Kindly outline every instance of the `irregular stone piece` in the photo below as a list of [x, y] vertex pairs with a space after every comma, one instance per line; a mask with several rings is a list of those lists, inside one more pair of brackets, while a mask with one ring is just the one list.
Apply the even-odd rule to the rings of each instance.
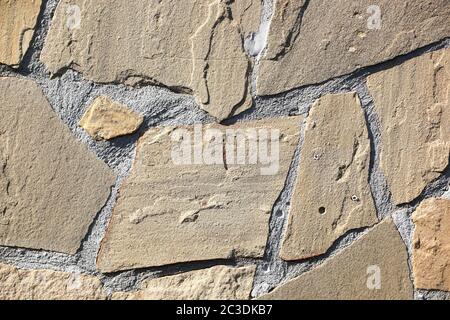
[[40, 11], [42, 0], [0, 0], [0, 64], [5, 64], [13, 67], [17, 67], [27, 51], [34, 32], [35, 25]]
[[323, 254], [329, 249], [333, 242], [350, 230], [372, 225], [378, 221], [369, 184], [370, 143], [364, 115], [359, 99], [355, 93], [348, 94], [328, 95], [321, 98], [312, 107], [306, 125], [304, 143], [302, 147], [299, 168], [299, 174], [294, 191], [288, 224], [281, 251], [281, 257], [286, 260], [297, 260]]
[[420, 289], [439, 290], [450, 291], [450, 200], [432, 198], [423, 201], [413, 214], [412, 218], [415, 225], [415, 229], [413, 239], [413, 257], [412, 257], [415, 286]]
[[272, 292], [259, 299], [276, 300], [284, 299], [289, 300], [314, 300], [318, 299], [331, 300], [355, 300], [376, 299], [384, 300], [413, 299], [413, 290], [411, 281], [409, 277], [408, 258], [405, 246], [392, 220], [389, 218], [376, 226], [353, 244], [319, 266], [300, 276], [291, 280], [277, 288]]
[[274, 18], [269, 31], [267, 54], [260, 63], [257, 85], [258, 95], [270, 95], [286, 91], [301, 86], [323, 82], [328, 79], [350, 73], [362, 67], [376, 64], [393, 58], [450, 36], [450, 2], [446, 0], [434, 0], [425, 2], [418, 0], [393, 1], [389, 0], [359, 0], [355, 1], [341, 0], [330, 1], [318, 0], [276, 0]]
[[[129, 0], [63, 0], [59, 4], [40, 58], [54, 75], [66, 68], [72, 68], [84, 74], [85, 78], [101, 83], [122, 82], [130, 85], [145, 84], [149, 83], [168, 87], [178, 91], [193, 92], [203, 109], [220, 120], [248, 109], [251, 105], [251, 97], [248, 89], [250, 61], [245, 52], [243, 44], [245, 37], [258, 29], [260, 18], [261, 0], [241, 0], [237, 1], [217, 0], [149, 1], [138, 1], [129, 6]], [[79, 25], [66, 26], [67, 20], [73, 18], [67, 14], [69, 7], [78, 6]]]
[[0, 81], [0, 164], [0, 245], [50, 250], [72, 254], [76, 253], [93, 219], [105, 203], [110, 193], [110, 188], [116, 178], [106, 164], [99, 160], [80, 143], [75, 140], [68, 128], [64, 126], [52, 110], [39, 87], [33, 81], [2, 77]]
[[381, 127], [381, 143], [380, 160], [381, 166], [390, 188], [395, 204], [407, 203], [419, 196], [427, 184], [439, 177], [448, 165], [450, 146], [450, 49], [443, 49], [410, 60], [396, 67], [375, 74], [368, 77], [368, 86], [374, 100]]
[[222, 266], [217, 266], [212, 268], [189, 272], [177, 275], [147, 280], [141, 286], [140, 290], [133, 292], [125, 292], [113, 293], [112, 300], [244, 300], [249, 299], [252, 288], [254, 275], [256, 266], [236, 268]]
[[0, 263], [0, 300], [93, 300], [106, 299], [101, 282], [95, 277], [86, 275], [48, 270], [20, 270], [10, 265]]
[[116, 137], [134, 133], [139, 128], [143, 121], [143, 117], [135, 112], [105, 96], [100, 96], [94, 100], [93, 104], [91, 105], [83, 116], [79, 123], [79, 125], [89, 133], [95, 140], [108, 140]]
[[[263, 255], [268, 232], [268, 222], [273, 205], [282, 190], [298, 140], [300, 117], [241, 123], [231, 126], [211, 125], [179, 128], [171, 127], [151, 129], [139, 140], [136, 157], [131, 174], [123, 186], [98, 256], [98, 268], [105, 272], [194, 261], [240, 257], [259, 257]], [[179, 146], [188, 147], [182, 158]], [[262, 157], [265, 151], [272, 159]]]

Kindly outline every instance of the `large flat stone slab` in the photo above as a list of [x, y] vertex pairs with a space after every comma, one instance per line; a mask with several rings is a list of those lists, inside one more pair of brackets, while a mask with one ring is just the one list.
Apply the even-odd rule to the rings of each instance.
[[[164, 127], [151, 129], [139, 140], [136, 158], [130, 175], [121, 188], [118, 200], [98, 257], [98, 266], [101, 271], [106, 272], [195, 261], [239, 257], [262, 257], [268, 234], [268, 223], [273, 206], [283, 188], [298, 140], [301, 117], [284, 118], [240, 123], [232, 126], [208, 125], [202, 127]], [[254, 145], [258, 147], [258, 153], [268, 146], [269, 154], [279, 154], [278, 165], [274, 168], [275, 161], [263, 162], [261, 157], [254, 163], [251, 156]], [[173, 148], [179, 145], [195, 146], [195, 151], [186, 153], [193, 162], [187, 165], [174, 158]], [[222, 144], [223, 136], [228, 131], [234, 131], [229, 142]], [[241, 137], [247, 137], [246, 147], [242, 147]], [[214, 153], [219, 156], [209, 157], [205, 156]], [[206, 135], [217, 132], [216, 137]], [[275, 143], [279, 141], [277, 151]], [[181, 137], [180, 132], [187, 135]]]
[[370, 145], [367, 127], [363, 111], [358, 97], [355, 92], [346, 94], [328, 95], [323, 97], [314, 104], [307, 119], [304, 141], [301, 152], [298, 176], [292, 198], [287, 228], [283, 241], [280, 256], [286, 260], [297, 260], [319, 255], [325, 253], [337, 239], [350, 230], [373, 225], [378, 221], [369, 183]]
[[[225, 1], [221, 0], [145, 1], [135, 1], [131, 6], [128, 0], [63, 0], [59, 4], [52, 22], [41, 57], [50, 72], [54, 74], [66, 68], [71, 68], [83, 73], [85, 78], [101, 83], [120, 82], [132, 85], [143, 84], [155, 84], [171, 88], [176, 91], [193, 93], [202, 108], [219, 120], [240, 112], [252, 106], [249, 91], [250, 61], [245, 52], [243, 44], [245, 38], [259, 27], [261, 7], [261, 0]], [[68, 8], [75, 7], [76, 16], [68, 15]], [[79, 23], [67, 24], [68, 19], [79, 18]]]
[[79, 126], [83, 128], [90, 135], [96, 140], [109, 140], [121, 136], [134, 133], [141, 125], [143, 121], [143, 117], [120, 103], [116, 102], [105, 96], [100, 96], [95, 99], [91, 105], [86, 111], [80, 121]]
[[72, 254], [76, 253], [94, 218], [104, 205], [110, 193], [110, 189], [115, 180], [112, 170], [72, 136], [68, 128], [58, 119], [38, 86], [30, 80], [0, 77], [0, 110], [2, 115], [0, 119], [0, 245], [49, 250]]
[[253, 279], [256, 267], [255, 266], [235, 268], [224, 266], [216, 266], [211, 268], [194, 271], [171, 276], [146, 280], [141, 286], [139, 290], [132, 292], [119, 292], [112, 295], [112, 300], [244, 300], [249, 299], [253, 284]]
[[[306, 85], [320, 83], [331, 78], [350, 73], [363, 67], [380, 63], [450, 36], [450, 2], [446, 0], [433, 0], [425, 3], [421, 0], [405, 0], [401, 1], [383, 0], [359, 0], [355, 1], [341, 0], [328, 1], [324, 0], [276, 0], [274, 18], [271, 24], [268, 39], [268, 47], [259, 69], [257, 89], [259, 95], [271, 95]], [[376, 21], [380, 17], [381, 22]]]
[[382, 300], [413, 299], [413, 287], [409, 276], [408, 257], [406, 248], [392, 220], [389, 218], [376, 226], [354, 243], [321, 265], [298, 277], [291, 280], [277, 288], [272, 292], [259, 299], [290, 300], [315, 300], [319, 299], [330, 300], [357, 300], [378, 299]]
[[387, 180], [395, 203], [400, 204], [407, 203], [418, 197], [426, 186], [441, 175], [448, 165], [450, 149], [450, 49], [444, 49], [406, 61], [399, 66], [368, 76], [368, 86], [375, 103], [375, 110], [380, 121], [381, 137], [380, 165]]
[[0, 0], [0, 11], [1, 15], [0, 22], [0, 64], [5, 64], [14, 67], [18, 67], [23, 57], [27, 51], [34, 33], [34, 29], [36, 25], [37, 19], [41, 8], [42, 0]]

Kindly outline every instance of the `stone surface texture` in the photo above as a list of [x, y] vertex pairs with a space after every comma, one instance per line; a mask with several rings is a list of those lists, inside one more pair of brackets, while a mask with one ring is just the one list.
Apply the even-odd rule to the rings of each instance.
[[325, 253], [336, 240], [350, 230], [372, 225], [377, 222], [376, 212], [369, 184], [369, 167], [371, 150], [367, 127], [361, 105], [356, 93], [341, 94], [324, 96], [313, 105], [306, 122], [306, 126], [300, 160], [298, 178], [294, 190], [288, 224], [281, 251], [281, 257], [286, 260], [298, 260], [319, 255]]
[[[260, 65], [258, 80], [258, 95], [271, 95], [305, 85], [319, 83], [331, 78], [350, 73], [362, 67], [376, 64], [393, 58], [450, 36], [450, 2], [446, 0], [433, 0], [425, 2], [421, 0], [406, 0], [402, 1], [382, 0], [377, 1], [367, 0], [350, 1], [346, 0], [325, 1], [321, 0], [276, 0], [274, 18], [269, 31], [267, 52]], [[374, 21], [380, 16], [380, 24]]]
[[95, 300], [106, 299], [106, 295], [104, 291], [101, 282], [95, 277], [81, 274], [48, 270], [26, 270], [18, 269], [10, 265], [0, 263], [0, 300]]
[[381, 148], [380, 157], [381, 167], [386, 177], [394, 200], [396, 204], [408, 203], [418, 197], [427, 185], [441, 175], [448, 165], [450, 149], [450, 49], [443, 49], [405, 62], [398, 66], [375, 74], [368, 77], [368, 86], [375, 103], [375, 108], [381, 124]]
[[[268, 233], [268, 223], [274, 203], [282, 191], [298, 140], [299, 134], [300, 117], [249, 122], [232, 126], [208, 125], [201, 131], [191, 127], [182, 128], [193, 137], [191, 142], [186, 137], [183, 142], [190, 146], [195, 143], [196, 136], [201, 136], [196, 145], [204, 149], [204, 153], [215, 144], [214, 140], [210, 140], [202, 133], [212, 129], [223, 133], [227, 130], [240, 130], [247, 137], [247, 130], [279, 130], [280, 137], [279, 150], [279, 170], [272, 175], [262, 175], [263, 163], [249, 164], [249, 156], [242, 166], [230, 158], [232, 153], [237, 160], [237, 149], [243, 150], [237, 144], [240, 139], [232, 135], [231, 143], [220, 145], [219, 153], [227, 146], [234, 150], [224, 158], [221, 153], [217, 163], [206, 165], [203, 160], [197, 165], [174, 164], [172, 153], [175, 127], [166, 127], [150, 129], [139, 141], [136, 159], [130, 176], [122, 187], [116, 206], [99, 254], [98, 267], [104, 272], [193, 261], [239, 257], [259, 257], [263, 255]], [[254, 142], [267, 145], [271, 136], [269, 131], [267, 135], [256, 135]], [[251, 133], [247, 142], [255, 138]], [[250, 155], [250, 146], [245, 150]]]
[[85, 113], [79, 123], [80, 126], [85, 130], [96, 140], [109, 140], [113, 138], [133, 133], [139, 128], [143, 121], [143, 117], [124, 106], [104, 96], [97, 97]]
[[0, 77], [0, 108], [2, 116], [0, 118], [0, 244], [4, 245], [49, 250], [73, 254], [77, 251], [94, 218], [106, 202], [115, 179], [111, 170], [75, 139], [52, 110], [39, 87], [33, 81], [14, 78]]
[[[206, 299], [395, 299], [450, 300], [450, 0], [75, 0], [0, 0], [0, 300], [11, 299], [201, 300]], [[206, 317], [205, 309], [181, 304], [178, 313]]]
[[34, 34], [34, 30], [39, 13], [41, 8], [42, 0], [0, 0], [0, 64], [5, 64], [14, 67], [18, 67], [23, 57], [27, 51]]
[[309, 300], [326, 299], [349, 299], [354, 300], [379, 299], [384, 300], [411, 299], [413, 295], [412, 283], [409, 276], [408, 257], [406, 248], [394, 224], [391, 219], [387, 219], [376, 226], [352, 245], [319, 266], [302, 275], [287, 282], [268, 294], [261, 297], [261, 299], [284, 299], [288, 300], [305, 299]]
[[[127, 0], [62, 0], [59, 4], [49, 32], [41, 58], [51, 72], [55, 74], [66, 68], [72, 68], [83, 73], [85, 78], [101, 83], [122, 82], [131, 85], [146, 83], [158, 84], [181, 92], [192, 92], [201, 106], [209, 113], [220, 120], [251, 107], [248, 76], [251, 66], [243, 45], [245, 37], [252, 31], [257, 31], [260, 22], [261, 0], [251, 0], [230, 1], [222, 0], [207, 1], [191, 0], [165, 1], [138, 1], [131, 6]], [[73, 18], [68, 13], [68, 7], [78, 6], [79, 23], [67, 24], [68, 19]]]
[[115, 300], [246, 300], [250, 298], [250, 294], [252, 287], [255, 270], [255, 266], [237, 268], [233, 268], [224, 266], [217, 266], [212, 268], [189, 272], [177, 275], [147, 280], [143, 283], [138, 291], [132, 292], [121, 292], [113, 294], [112, 299]]
[[446, 199], [431, 198], [426, 200], [421, 203], [412, 216], [415, 227], [413, 239], [413, 254], [412, 259], [414, 278], [416, 287], [423, 289], [450, 291], [450, 200]]

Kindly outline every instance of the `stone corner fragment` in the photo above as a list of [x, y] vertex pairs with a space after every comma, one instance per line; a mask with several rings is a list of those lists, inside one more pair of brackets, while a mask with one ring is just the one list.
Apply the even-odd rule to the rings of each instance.
[[447, 167], [450, 153], [450, 48], [431, 52], [410, 60], [390, 69], [369, 76], [367, 81], [369, 90], [374, 99], [375, 109], [380, 121], [381, 141], [380, 164], [389, 186], [394, 201], [397, 205], [407, 203], [417, 198], [428, 184], [440, 176]]
[[[263, 255], [267, 239], [270, 215], [274, 204], [283, 188], [292, 159], [299, 139], [300, 117], [283, 118], [239, 123], [231, 126], [224, 126], [216, 124], [177, 127], [159, 127], [151, 129], [139, 140], [136, 157], [131, 174], [123, 185], [98, 256], [97, 265], [102, 272], [112, 272], [134, 268], [166, 265], [194, 261], [248, 257], [258, 258]], [[263, 153], [269, 151], [273, 161], [265, 161], [260, 152], [258, 158], [248, 157], [250, 148], [256, 147]], [[243, 157], [238, 155], [238, 150], [243, 151], [242, 144], [238, 148], [238, 141], [249, 146]], [[184, 149], [183, 153], [188, 158], [180, 156], [180, 145]]]
[[106, 299], [106, 295], [103, 290], [103, 286], [99, 279], [95, 277], [87, 275], [49, 270], [23, 270], [7, 264], [0, 263], [0, 300], [102, 300]]
[[[43, 48], [40, 59], [53, 75], [68, 67], [81, 72], [86, 79], [101, 83], [122, 83], [134, 85], [159, 85], [180, 92], [192, 93], [201, 107], [219, 121], [248, 109], [252, 104], [250, 85], [252, 63], [244, 48], [244, 40], [253, 32], [257, 31], [260, 22], [261, 0], [224, 1], [220, 0], [209, 1], [187, 0], [175, 2], [169, 1], [159, 1], [155, 3], [146, 1], [137, 1], [130, 5], [128, 0], [104, 1], [62, 0], [58, 5]], [[70, 16], [70, 7], [75, 7], [77, 16]], [[79, 18], [78, 23], [68, 24], [68, 19]]]
[[412, 261], [415, 284], [417, 288], [421, 289], [450, 291], [450, 199], [430, 198], [422, 202], [414, 212], [412, 217], [415, 227], [413, 238], [413, 248]]
[[94, 218], [104, 205], [109, 196], [111, 187], [116, 179], [112, 170], [72, 136], [69, 130], [54, 113], [39, 87], [33, 81], [9, 77], [0, 77], [0, 95], [1, 99], [0, 136], [0, 245], [48, 250], [72, 254], [76, 253]]
[[289, 281], [259, 299], [263, 300], [389, 300], [398, 300], [413, 299], [413, 288], [409, 274], [408, 257], [405, 245], [391, 219], [389, 218], [375, 226], [358, 240], [317, 267]]
[[139, 128], [143, 121], [143, 117], [130, 109], [112, 100], [105, 96], [101, 96], [96, 98], [92, 104], [87, 110], [79, 122], [79, 126], [83, 128], [90, 135], [96, 140], [109, 140], [118, 137], [134, 133]]
[[287, 228], [284, 238], [280, 255], [285, 260], [298, 260], [320, 255], [325, 253], [337, 239], [350, 230], [373, 225], [378, 221], [369, 182], [370, 143], [363, 110], [358, 97], [354, 92], [345, 94], [327, 95], [321, 98], [313, 105], [306, 122], [304, 142], [301, 151], [298, 176], [294, 190]]

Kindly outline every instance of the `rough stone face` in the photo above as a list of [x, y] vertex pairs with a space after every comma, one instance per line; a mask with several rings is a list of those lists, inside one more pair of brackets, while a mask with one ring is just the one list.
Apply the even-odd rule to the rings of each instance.
[[6, 264], [0, 263], [0, 300], [92, 300], [105, 299], [106, 295], [103, 291], [101, 282], [97, 278], [92, 276], [47, 270], [20, 270], [12, 266]]
[[413, 268], [415, 283], [416, 287], [421, 289], [440, 290], [450, 291], [450, 200], [431, 198], [423, 201], [416, 210], [412, 216], [415, 226], [415, 230], [413, 238]]
[[396, 204], [408, 203], [419, 196], [427, 184], [439, 177], [448, 165], [450, 147], [450, 49], [443, 49], [408, 61], [396, 67], [378, 73], [368, 77], [368, 87], [374, 99], [375, 106], [381, 125], [381, 142], [380, 162]]
[[[402, 1], [382, 0], [377, 1], [367, 0], [350, 1], [346, 0], [325, 1], [321, 0], [276, 0], [274, 18], [269, 32], [267, 54], [261, 62], [259, 70], [257, 89], [260, 96], [274, 94], [309, 84], [319, 83], [331, 78], [350, 73], [362, 67], [376, 64], [388, 60], [444, 38], [450, 36], [450, 2], [446, 0], [435, 0], [424, 2], [420, 0], [406, 0]], [[377, 13], [372, 5], [377, 5], [381, 11], [381, 25], [376, 24]]]
[[[123, 185], [110, 223], [99, 253], [98, 268], [105, 272], [194, 261], [240, 257], [259, 257], [263, 255], [268, 232], [268, 223], [272, 207], [284, 185], [286, 177], [298, 140], [300, 116], [288, 118], [240, 123], [232, 126], [208, 125], [201, 128], [197, 126], [180, 128], [168, 127], [151, 129], [139, 140], [136, 158], [130, 177]], [[194, 145], [194, 158], [191, 151], [186, 151], [193, 164], [174, 160], [173, 147], [179, 145], [189, 146]], [[260, 161], [266, 145], [269, 156], [278, 154], [275, 144], [278, 140], [274, 133], [279, 133], [279, 168], [272, 165], [277, 161]], [[238, 130], [224, 138], [228, 143], [222, 144], [224, 130]], [[254, 162], [252, 151], [256, 145], [259, 152], [258, 161]], [[242, 148], [241, 137], [247, 137], [246, 147]], [[180, 131], [185, 133], [184, 140], [178, 140]], [[213, 129], [218, 135], [207, 137]], [[239, 157], [243, 149], [245, 157]], [[206, 156], [214, 154], [214, 159]]]
[[297, 260], [319, 255], [325, 253], [336, 240], [350, 230], [371, 225], [377, 222], [376, 212], [368, 180], [370, 156], [370, 143], [363, 111], [356, 93], [324, 96], [313, 105], [307, 120], [299, 167], [299, 174], [294, 191], [288, 224], [281, 251], [281, 257], [286, 260]]
[[[172, 1], [139, 1], [129, 5], [129, 0], [63, 0], [59, 4], [43, 49], [41, 59], [53, 74], [68, 67], [82, 72], [87, 79], [99, 82], [123, 82], [127, 84], [151, 83], [166, 86], [178, 91], [193, 92], [204, 109], [220, 120], [251, 107], [251, 98], [248, 91], [248, 77], [250, 62], [244, 50], [243, 42], [245, 37], [258, 29], [260, 18], [261, 0], [241, 0], [232, 2], [223, 0], [207, 1], [194, 0]], [[73, 18], [67, 14], [69, 6], [78, 5], [80, 22], [66, 25], [68, 20]]]
[[33, 35], [36, 22], [40, 11], [42, 0], [0, 0], [0, 64], [4, 64], [17, 67], [28, 49], [31, 40]]
[[172, 276], [147, 280], [141, 285], [141, 289], [135, 292], [122, 292], [113, 294], [112, 299], [115, 300], [244, 300], [249, 299], [252, 288], [255, 270], [254, 266], [248, 267], [234, 268], [223, 266], [217, 266], [207, 269], [199, 270]]
[[95, 140], [108, 140], [116, 137], [134, 133], [139, 128], [143, 121], [143, 117], [135, 112], [105, 96], [100, 96], [94, 100], [93, 104], [91, 105], [83, 116], [79, 123], [79, 125], [89, 133]]
[[14, 78], [4, 78], [0, 79], [0, 162], [0, 245], [42, 249], [74, 254], [80, 246], [81, 242], [94, 218], [105, 203], [115, 179], [111, 170], [91, 153], [80, 143], [75, 140], [69, 131], [53, 112], [38, 86], [31, 81]]
[[349, 247], [312, 270], [282, 285], [270, 293], [261, 297], [261, 299], [344, 299], [359, 300], [357, 299], [380, 299], [384, 300], [403, 299], [413, 299], [413, 290], [409, 274], [406, 248], [392, 220], [388, 219], [380, 223]]

